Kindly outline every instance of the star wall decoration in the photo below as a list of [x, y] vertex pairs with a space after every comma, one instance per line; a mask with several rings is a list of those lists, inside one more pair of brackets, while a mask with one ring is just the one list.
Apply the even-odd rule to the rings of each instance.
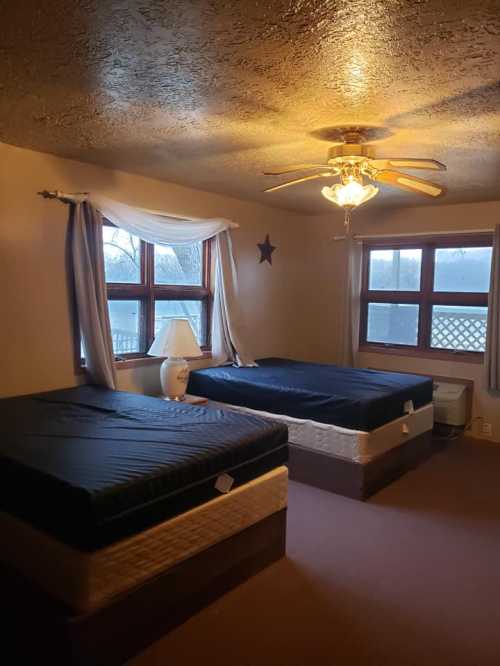
[[264, 243], [258, 243], [257, 246], [261, 253], [261, 255], [259, 263], [263, 263], [264, 261], [268, 261], [271, 266], [272, 264], [272, 254], [276, 248], [276, 246], [273, 246], [270, 241], [269, 234], [267, 234]]

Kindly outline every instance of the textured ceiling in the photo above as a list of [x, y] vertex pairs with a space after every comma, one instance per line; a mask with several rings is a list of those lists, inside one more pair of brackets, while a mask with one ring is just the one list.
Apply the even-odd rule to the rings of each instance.
[[[282, 207], [313, 213], [327, 213], [333, 206], [319, 196], [320, 185], [311, 182], [268, 195], [261, 191], [280, 179], [261, 176], [262, 171], [283, 164], [327, 159], [329, 127], [345, 124], [363, 124], [386, 128], [376, 134], [378, 156], [431, 157], [448, 164], [448, 172], [434, 177], [450, 190], [440, 203], [500, 199], [500, 0], [282, 0], [162, 1], [52, 0], [48, 2], [6, 0], [0, 7], [0, 140], [18, 145]], [[370, 205], [413, 205], [428, 202], [415, 195], [385, 189]]]

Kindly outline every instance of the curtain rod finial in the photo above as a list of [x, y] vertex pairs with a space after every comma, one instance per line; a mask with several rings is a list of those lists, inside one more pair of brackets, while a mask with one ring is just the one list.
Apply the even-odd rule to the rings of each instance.
[[53, 191], [44, 190], [36, 193], [46, 199], [57, 199], [64, 203], [71, 203], [80, 201], [84, 201], [89, 194], [89, 192], [85, 192], [65, 193], [61, 191], [57, 190]]

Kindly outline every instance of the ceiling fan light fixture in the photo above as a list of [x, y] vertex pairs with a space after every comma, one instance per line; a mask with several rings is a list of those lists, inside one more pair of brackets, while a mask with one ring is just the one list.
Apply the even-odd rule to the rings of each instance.
[[323, 187], [320, 192], [328, 201], [344, 209], [344, 222], [349, 235], [351, 212], [377, 195], [379, 191], [378, 187], [371, 185], [364, 185], [365, 178], [387, 186], [434, 198], [442, 196], [446, 191], [442, 185], [396, 170], [399, 168], [417, 170], [446, 171], [446, 165], [434, 159], [418, 157], [406, 157], [384, 158], [376, 157], [374, 146], [366, 144], [366, 133], [370, 129], [357, 126], [336, 127], [335, 140], [342, 143], [329, 148], [326, 164], [311, 163], [285, 167], [266, 173], [266, 175], [279, 175], [299, 171], [314, 171], [314, 172], [268, 188], [264, 191], [270, 192], [301, 183], [323, 178], [340, 177], [340, 182], [332, 186]]
[[345, 184], [336, 184], [330, 187], [326, 186], [322, 188], [321, 192], [324, 197], [328, 200], [343, 208], [355, 208], [373, 198], [379, 192], [378, 188], [372, 185], [363, 185], [356, 180], [352, 180]]

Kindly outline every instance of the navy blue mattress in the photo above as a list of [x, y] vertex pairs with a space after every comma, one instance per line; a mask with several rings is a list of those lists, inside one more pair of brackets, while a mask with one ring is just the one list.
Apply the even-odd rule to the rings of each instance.
[[188, 389], [190, 393], [207, 397], [213, 400], [283, 415], [364, 431], [370, 431], [404, 415], [404, 402], [411, 400], [416, 410], [432, 401], [432, 379], [416, 375], [342, 367], [331, 365], [302, 362], [278, 358], [258, 359], [258, 367], [240, 368], [225, 366], [198, 370], [191, 373]]
[[260, 418], [220, 410], [169, 402], [141, 395], [113, 391], [91, 385], [46, 393], [0, 400], [0, 509], [27, 521], [67, 543], [84, 550], [92, 550], [131, 535], [218, 496], [214, 484], [218, 475], [225, 472], [233, 476], [235, 487], [287, 462], [287, 427], [274, 425]]

